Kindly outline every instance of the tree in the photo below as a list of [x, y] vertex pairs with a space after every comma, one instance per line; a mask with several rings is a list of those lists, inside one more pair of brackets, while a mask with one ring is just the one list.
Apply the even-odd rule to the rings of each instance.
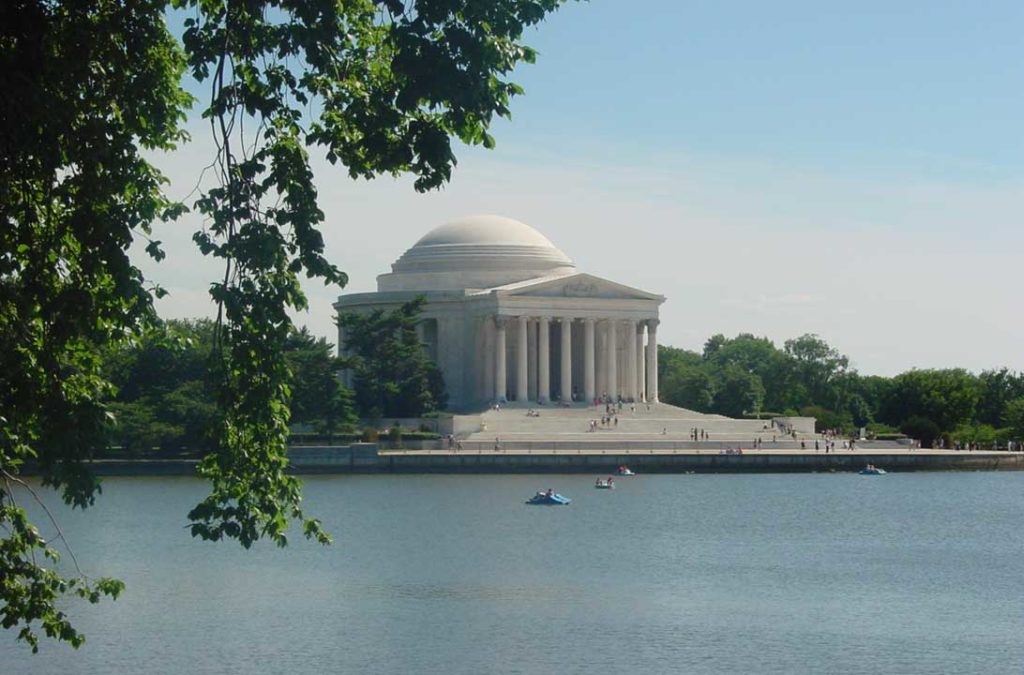
[[864, 427], [873, 421], [873, 417], [870, 406], [867, 402], [860, 394], [855, 393], [848, 396], [846, 402], [846, 409], [851, 418], [854, 425], [859, 428]]
[[729, 341], [723, 334], [719, 333], [712, 336], [705, 342], [703, 349], [703, 358], [707, 360], [713, 358], [717, 352]]
[[[35, 625], [76, 646], [83, 641], [55, 602], [69, 586], [92, 601], [121, 590], [115, 581], [65, 580], [33, 559], [34, 550], [55, 556], [14, 501], [13, 486], [24, 461], [35, 461], [45, 485], [60, 489], [66, 502], [82, 509], [93, 502], [99, 485], [85, 463], [107, 440], [111, 384], [101, 371], [100, 352], [136, 338], [155, 320], [151, 299], [163, 291], [148, 284], [127, 253], [134, 240], [149, 238], [154, 220], [175, 218], [188, 208], [164, 197], [162, 173], [142, 154], [146, 150], [171, 150], [187, 138], [181, 127], [193, 99], [180, 84], [186, 70], [210, 91], [201, 108], [217, 147], [212, 167], [218, 183], [193, 204], [205, 223], [195, 239], [202, 253], [222, 259], [225, 273], [210, 289], [219, 307], [213, 346], [217, 423], [211, 440], [217, 449], [200, 463], [199, 473], [211, 482], [211, 494], [189, 513], [192, 534], [206, 539], [236, 538], [245, 547], [264, 536], [283, 546], [290, 521], [300, 520], [305, 536], [328, 542], [319, 522], [302, 514], [298, 481], [286, 473], [290, 375], [283, 347], [292, 331], [288, 311], [305, 308], [301, 276], [341, 286], [347, 277], [324, 257], [319, 208], [306, 148], [318, 148], [355, 178], [409, 172], [418, 191], [445, 184], [456, 162], [450, 140], [494, 147], [488, 129], [494, 115], [508, 116], [510, 98], [522, 91], [506, 77], [519, 61], [533, 61], [535, 53], [519, 42], [525, 28], [541, 21], [562, 0], [413, 0], [257, 0], [242, 3], [214, 0], [66, 3], [49, 0], [12, 0], [0, 4], [0, 276], [0, 522], [4, 529], [0, 558], [3, 623], [36, 647]], [[164, 25], [168, 5], [186, 15], [181, 43]], [[146, 251], [157, 260], [165, 256], [158, 240], [149, 240]]]
[[915, 370], [900, 374], [894, 378], [881, 408], [880, 420], [889, 424], [900, 425], [910, 417], [924, 417], [935, 423], [940, 432], [951, 431], [964, 423], [970, 422], [973, 418], [979, 397], [979, 390], [975, 377], [963, 369], [947, 369], [943, 370]]
[[211, 449], [211, 436], [216, 416], [216, 401], [211, 391], [214, 381], [209, 370], [214, 326], [210, 320], [154, 322], [138, 340], [106, 351], [103, 356], [105, 377], [115, 386], [115, 394], [110, 406], [115, 424], [110, 428], [110, 443], [137, 452], [147, 452], [156, 446], [180, 448], [185, 447], [194, 452]]
[[800, 409], [800, 415], [815, 418], [815, 432], [821, 433], [830, 430], [835, 430], [841, 433], [847, 434], [853, 431], [854, 422], [849, 414], [838, 412], [819, 406], [808, 406]]
[[1024, 373], [1015, 374], [1005, 368], [998, 370], [984, 371], [978, 376], [980, 395], [976, 415], [979, 422], [994, 426], [998, 426], [1002, 422], [1009, 402], [1019, 397], [1024, 397]]
[[919, 440], [923, 448], [931, 448], [935, 439], [939, 437], [942, 431], [937, 423], [928, 418], [918, 415], [914, 415], [903, 421], [900, 426], [900, 431], [910, 437]]
[[728, 364], [722, 372], [722, 378], [715, 397], [715, 412], [733, 417], [741, 417], [747, 414], [754, 414], [759, 413], [762, 407], [765, 391], [761, 378], [757, 375], [746, 371], [736, 364]]
[[660, 396], [662, 401], [669, 404], [701, 412], [711, 412], [715, 402], [715, 390], [710, 376], [702, 370], [697, 368], [671, 369], [660, 385]]
[[294, 332], [288, 341], [286, 355], [293, 378], [291, 406], [291, 422], [312, 425], [319, 433], [332, 434], [341, 426], [353, 424], [356, 420], [354, 403], [351, 392], [340, 384], [338, 373], [343, 367], [342, 361], [334, 355], [334, 347], [323, 338], [312, 337], [306, 328]]
[[362, 417], [377, 420], [386, 417], [416, 417], [444, 407], [447, 399], [443, 379], [438, 368], [426, 355], [416, 329], [422, 309], [427, 301], [421, 296], [390, 311], [377, 309], [367, 315], [345, 314], [338, 320], [345, 330], [345, 348], [349, 354], [347, 366], [354, 370], [355, 399]]
[[1003, 421], [1010, 431], [1014, 438], [1024, 440], [1024, 396], [1013, 400], [1007, 403], [1004, 414]]
[[784, 345], [784, 351], [792, 360], [796, 378], [803, 384], [811, 401], [835, 409], [846, 407], [846, 403], [843, 399], [843, 389], [837, 385], [843, 384], [842, 379], [849, 364], [848, 358], [837, 351], [816, 335], [806, 334], [795, 339], [787, 340]]

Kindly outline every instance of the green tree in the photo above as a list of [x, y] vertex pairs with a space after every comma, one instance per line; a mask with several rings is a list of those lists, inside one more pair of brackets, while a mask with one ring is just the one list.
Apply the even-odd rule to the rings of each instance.
[[717, 387], [721, 387], [725, 369], [730, 363], [749, 373], [757, 375], [765, 389], [762, 395], [762, 406], [777, 410], [785, 406], [787, 398], [785, 394], [789, 378], [785, 355], [777, 349], [770, 339], [743, 333], [730, 340], [716, 335], [705, 344], [705, 357]]
[[425, 298], [419, 297], [390, 311], [379, 309], [365, 315], [352, 313], [341, 316], [339, 320], [345, 331], [345, 347], [348, 354], [348, 365], [354, 372], [355, 399], [362, 418], [379, 419], [385, 417], [419, 417], [425, 413], [444, 408], [447, 400], [443, 379], [436, 365], [426, 355], [416, 329], [421, 311], [426, 302]]
[[1015, 439], [1024, 440], [1024, 397], [1020, 397], [1008, 402], [1005, 408], [1003, 417], [1003, 421]]
[[314, 338], [305, 327], [291, 335], [287, 343], [286, 355], [293, 378], [291, 406], [291, 422], [312, 425], [319, 433], [332, 434], [342, 426], [352, 425], [356, 421], [355, 408], [352, 393], [340, 384], [338, 373], [343, 367], [342, 360], [335, 356], [333, 346], [323, 338]]
[[659, 394], [663, 402], [701, 412], [711, 412], [715, 403], [715, 392], [711, 377], [700, 368], [674, 368], [669, 370], [664, 379], [659, 385]]
[[712, 336], [705, 342], [703, 349], [703, 358], [708, 360], [712, 359], [723, 346], [727, 343], [728, 339], [723, 334], [719, 333]]
[[844, 377], [850, 361], [816, 335], [806, 334], [797, 338], [784, 342], [784, 352], [791, 358], [795, 377], [804, 387], [810, 402], [835, 409], [846, 408], [844, 382]]
[[847, 376], [848, 381], [847, 388], [851, 399], [859, 397], [866, 404], [872, 421], [877, 418], [883, 402], [886, 398], [892, 385], [892, 379], [879, 376], [865, 376], [852, 371]]
[[977, 420], [981, 423], [998, 426], [1002, 423], [1009, 402], [1019, 397], [1024, 397], [1024, 373], [1014, 373], [1005, 368], [998, 370], [984, 371], [978, 377], [980, 392], [976, 415]]
[[979, 388], [975, 377], [963, 369], [946, 369], [942, 370], [915, 370], [900, 374], [894, 378], [881, 408], [879, 420], [889, 424], [900, 425], [910, 417], [924, 417], [935, 423], [940, 432], [951, 431], [959, 426], [972, 421], [979, 398]]
[[865, 399], [859, 393], [853, 393], [848, 396], [846, 400], [846, 412], [850, 417], [853, 424], [858, 428], [866, 426], [873, 421], [873, 416], [871, 408]]
[[111, 443], [136, 452], [146, 452], [157, 446], [165, 448], [188, 448], [194, 452], [212, 449], [211, 435], [216, 417], [216, 401], [211, 391], [214, 381], [209, 369], [214, 328], [211, 320], [185, 321], [173, 320], [166, 322], [154, 322], [138, 340], [107, 351], [103, 357], [105, 375], [114, 386], [116, 393], [110, 406], [114, 422], [110, 430]]
[[[560, 5], [560, 0], [412, 0], [280, 0], [241, 2], [198, 0], [75, 3], [50, 0], [12, 0], [0, 4], [0, 287], [0, 522], [4, 530], [0, 558], [3, 623], [35, 648], [37, 627], [76, 646], [82, 642], [56, 601], [69, 588], [93, 601], [122, 587], [110, 580], [63, 579], [32, 556], [35, 551], [55, 556], [12, 497], [20, 465], [34, 460], [46, 485], [59, 489], [68, 503], [81, 508], [93, 503], [98, 485], [86, 462], [106, 441], [112, 386], [101, 370], [101, 351], [138, 337], [153, 320], [152, 297], [157, 293], [127, 256], [133, 241], [148, 238], [154, 220], [178, 216], [186, 209], [162, 195], [163, 177], [143, 151], [173, 149], [186, 138], [181, 126], [192, 100], [180, 84], [186, 69], [210, 95], [200, 108], [214, 135], [216, 186], [202, 193], [194, 206], [205, 222], [195, 239], [201, 251], [224, 261], [224, 273], [210, 291], [219, 308], [214, 339], [217, 421], [211, 440], [217, 448], [200, 463], [199, 473], [211, 482], [211, 494], [189, 513], [192, 534], [206, 539], [236, 538], [245, 547], [264, 536], [283, 546], [290, 521], [300, 520], [305, 536], [328, 541], [318, 522], [303, 515], [298, 481], [286, 472], [290, 389], [284, 345], [292, 331], [288, 311], [305, 308], [301, 276], [343, 286], [347, 277], [324, 257], [320, 212], [306, 148], [316, 148], [355, 177], [410, 173], [419, 191], [439, 187], [450, 178], [455, 159], [450, 139], [492, 148], [488, 129], [494, 115], [508, 116], [510, 99], [522, 91], [506, 77], [517, 64], [536, 55], [520, 42], [523, 31]], [[181, 43], [165, 27], [168, 6], [185, 11]], [[158, 260], [164, 256], [159, 241], [150, 240], [145, 250]]]
[[715, 412], [733, 417], [741, 417], [747, 414], [758, 413], [762, 408], [765, 390], [761, 379], [758, 375], [747, 371], [735, 364], [729, 364], [723, 369], [720, 383], [717, 388], [715, 399]]
[[683, 349], [658, 344], [658, 353], [659, 383], [664, 377], [668, 377], [673, 370], [698, 368], [703, 365], [703, 360], [700, 354]]
[[914, 439], [919, 440], [923, 448], [931, 448], [935, 439], [941, 435], [942, 431], [937, 423], [929, 418], [918, 415], [913, 415], [902, 422], [900, 426], [901, 432]]
[[819, 406], [808, 406], [800, 409], [800, 415], [815, 418], [815, 430], [820, 433], [829, 430], [838, 430], [842, 433], [849, 434], [854, 431], [854, 423], [849, 413], [838, 412]]

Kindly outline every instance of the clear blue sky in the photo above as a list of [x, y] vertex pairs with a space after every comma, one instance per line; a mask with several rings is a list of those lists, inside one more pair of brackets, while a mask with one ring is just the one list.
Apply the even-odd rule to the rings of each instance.
[[[497, 150], [463, 149], [452, 184], [437, 194], [415, 196], [407, 180], [351, 183], [339, 169], [315, 163], [327, 220], [327, 251], [351, 276], [350, 291], [374, 290], [374, 278], [429, 228], [467, 213], [493, 212], [523, 220], [544, 232], [586, 271], [664, 294], [662, 341], [696, 350], [713, 333], [751, 332], [781, 341], [805, 332], [817, 332], [850, 356], [863, 372], [889, 374], [913, 367], [1024, 368], [1024, 191], [1024, 2], [804, 2], [619, 2], [569, 3], [532, 32], [526, 41], [541, 52], [536, 65], [520, 67], [514, 77], [527, 91], [513, 102], [513, 120], [496, 124]], [[206, 283], [216, 275], [185, 252], [179, 264], [162, 265], [154, 274], [175, 294], [160, 309], [173, 316], [202, 314]], [[164, 164], [184, 195], [211, 151], [198, 125], [195, 144]], [[314, 310], [299, 319], [320, 334], [332, 335], [330, 303], [338, 289], [309, 288]], [[186, 251], [193, 222], [166, 236], [172, 247]]]
[[501, 135], [505, 142], [546, 135], [626, 146], [639, 157], [648, 150], [770, 156], [804, 168], [849, 173], [913, 174], [982, 182], [1020, 179], [1024, 147], [1024, 2], [879, 2], [866, 0], [847, 3], [795, 2], [598, 2], [570, 4], [542, 25], [530, 41], [542, 52], [538, 65], [520, 71], [528, 95], [516, 103], [514, 124]]

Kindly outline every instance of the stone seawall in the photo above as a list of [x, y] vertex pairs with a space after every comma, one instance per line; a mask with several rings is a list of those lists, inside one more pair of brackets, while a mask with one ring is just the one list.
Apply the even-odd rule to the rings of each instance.
[[848, 471], [859, 470], [869, 463], [890, 471], [950, 470], [1024, 470], [1024, 455], [1017, 453], [903, 454], [854, 453], [826, 454], [785, 453], [729, 455], [709, 454], [640, 454], [636, 453], [576, 454], [505, 454], [501, 453], [438, 455], [387, 453], [380, 456], [378, 471], [405, 473], [608, 473], [625, 464], [638, 473], [730, 473]]
[[[727, 473], [853, 471], [871, 463], [888, 471], [969, 470], [1024, 470], [1024, 452], [950, 452], [908, 451], [840, 452], [829, 454], [798, 451], [746, 452], [742, 454], [692, 453], [671, 453], [639, 450], [619, 451], [604, 449], [522, 453], [510, 452], [379, 452], [375, 444], [356, 444], [352, 446], [291, 448], [290, 455], [293, 472], [300, 474], [337, 473], [608, 473], [623, 463], [639, 473]], [[192, 460], [103, 460], [92, 465], [100, 475], [194, 475], [196, 462]]]

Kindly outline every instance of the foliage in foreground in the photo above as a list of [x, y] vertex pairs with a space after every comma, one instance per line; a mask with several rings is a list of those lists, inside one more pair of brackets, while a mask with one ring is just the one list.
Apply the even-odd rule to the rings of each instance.
[[[210, 167], [217, 183], [192, 205], [204, 221], [194, 238], [202, 253], [224, 261], [224, 275], [210, 287], [219, 311], [212, 342], [216, 377], [216, 425], [213, 448], [199, 466], [212, 491], [189, 515], [193, 535], [208, 539], [235, 538], [246, 548], [262, 536], [284, 546], [289, 521], [301, 520], [306, 537], [329, 541], [319, 522], [303, 515], [298, 481], [285, 472], [291, 382], [284, 348], [293, 332], [288, 312], [305, 308], [301, 277], [344, 286], [346, 275], [324, 258], [320, 211], [306, 149], [314, 146], [354, 177], [410, 173], [418, 190], [434, 189], [447, 181], [456, 162], [450, 140], [493, 147], [487, 131], [494, 115], [508, 116], [510, 98], [521, 90], [505, 78], [518, 62], [534, 60], [534, 52], [519, 42], [525, 28], [541, 21], [561, 0], [351, 0], [269, 0], [265, 1], [169, 0], [62, 2], [51, 0], [11, 0], [0, 4], [0, 314], [0, 505], [3, 624], [34, 644], [33, 626], [76, 645], [81, 643], [55, 606], [60, 593], [85, 587], [83, 577], [65, 581], [50, 562], [32, 557], [40, 549], [11, 487], [24, 460], [37, 462], [44, 485], [60, 490], [65, 502], [82, 509], [94, 501], [99, 486], [87, 462], [107, 441], [112, 385], [102, 371], [102, 351], [142, 337], [155, 320], [151, 299], [162, 291], [148, 284], [127, 253], [135, 240], [148, 240], [153, 221], [175, 218], [188, 208], [164, 197], [162, 173], [142, 154], [147, 150], [172, 150], [186, 139], [182, 126], [192, 99], [180, 84], [187, 71], [210, 95], [200, 106], [218, 149]], [[185, 17], [182, 40], [169, 33], [164, 18], [170, 6]], [[116, 595], [119, 585], [99, 581], [85, 594]], [[144, 249], [157, 260], [165, 257], [159, 242], [151, 239]]]

